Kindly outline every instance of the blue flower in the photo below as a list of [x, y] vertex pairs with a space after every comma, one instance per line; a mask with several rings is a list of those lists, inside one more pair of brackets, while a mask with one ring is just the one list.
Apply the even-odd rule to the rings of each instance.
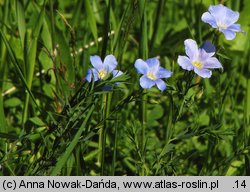
[[161, 79], [164, 78], [169, 78], [172, 74], [172, 72], [161, 67], [158, 59], [156, 58], [151, 58], [145, 61], [144, 61], [141, 59], [137, 59], [135, 63], [135, 68], [136, 68], [138, 73], [143, 75], [140, 79], [140, 84], [142, 88], [147, 89], [148, 89], [155, 85], [162, 91], [164, 91], [165, 90], [167, 86], [165, 82]]
[[107, 55], [104, 60], [104, 62], [103, 63], [100, 57], [95, 55], [90, 57], [90, 61], [92, 65], [95, 68], [88, 69], [86, 77], [86, 80], [90, 83], [93, 77], [94, 82], [100, 80], [106, 80], [110, 75], [112, 72], [113, 77], [116, 77], [124, 73], [120, 72], [122, 71], [115, 70], [117, 66], [117, 62], [115, 57], [112, 55]]
[[218, 68], [222, 68], [222, 66], [218, 59], [214, 57], [212, 57], [215, 53], [216, 50], [214, 45], [207, 41], [199, 48], [198, 48], [197, 44], [194, 40], [190, 39], [188, 39], [184, 41], [184, 42], [186, 54], [188, 56], [178, 56], [178, 60], [177, 61], [180, 66], [184, 69], [189, 71], [194, 70], [195, 73], [204, 78], [210, 78], [212, 74], [211, 70], [208, 69]]
[[203, 13], [202, 18], [201, 16], [202, 21], [209, 24], [214, 28], [218, 28], [218, 30], [224, 34], [227, 40], [231, 40], [235, 38], [236, 34], [236, 32], [243, 32], [241, 29], [240, 24], [234, 24], [239, 18], [239, 13], [232, 10], [221, 4], [213, 6], [211, 6], [209, 7], [208, 12]]

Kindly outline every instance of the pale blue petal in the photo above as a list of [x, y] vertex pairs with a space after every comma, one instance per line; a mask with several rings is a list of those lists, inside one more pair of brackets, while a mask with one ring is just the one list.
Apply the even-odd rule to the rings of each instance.
[[230, 9], [229, 8], [225, 6], [220, 4], [221, 5], [211, 6], [209, 7], [209, 11], [211, 14], [215, 19], [217, 23], [221, 23], [227, 26], [229, 26], [236, 22], [239, 18], [239, 13]]
[[203, 13], [203, 14], [201, 18], [203, 22], [210, 24], [213, 28], [217, 28], [219, 26], [217, 26], [215, 18], [208, 12], [207, 12]]
[[223, 21], [224, 21], [226, 14], [228, 8], [224, 6], [221, 4], [217, 5], [208, 7], [210, 8], [208, 9], [212, 16], [215, 18], [216, 22]]
[[140, 79], [140, 84], [142, 88], [147, 89], [148, 89], [155, 85], [155, 81], [154, 81], [150, 79], [145, 75], [143, 75]]
[[236, 32], [242, 32], [241, 27], [241, 25], [239, 24], [233, 24], [231, 25], [226, 29], [229, 30]]
[[156, 77], [159, 78], [168, 78], [172, 76], [172, 72], [160, 66], [156, 74]]
[[224, 37], [228, 40], [231, 40], [235, 38], [236, 36], [236, 32], [235, 32], [231, 30], [221, 30], [221, 32], [226, 36]]
[[191, 39], [188, 39], [184, 41], [185, 49], [187, 56], [192, 60], [196, 60], [198, 56], [198, 47], [196, 41], [195, 41]]
[[203, 67], [206, 68], [223, 68], [221, 64], [218, 60], [217, 58], [213, 57], [208, 59], [202, 64], [204, 64]]
[[[113, 72], [112, 73], [114, 78], [115, 78], [123, 74], [123, 72], [118, 70], [113, 70]], [[120, 83], [121, 82], [115, 82], [115, 84], [117, 87]]]
[[103, 68], [103, 64], [101, 58], [99, 56], [95, 55], [96, 56], [90, 56], [90, 61], [93, 67], [99, 71], [99, 70]]
[[162, 80], [160, 79], [158, 79], [155, 81], [157, 86], [159, 90], [164, 91], [167, 87], [166, 83]]
[[201, 69], [195, 68], [194, 71], [196, 74], [204, 78], [210, 78], [212, 74], [212, 72], [210, 70], [206, 69]]
[[98, 73], [96, 69], [94, 68], [90, 69], [88, 69], [85, 79], [89, 82], [91, 82], [94, 77], [94, 82], [99, 80], [98, 75]]
[[236, 22], [239, 18], [239, 13], [230, 9], [226, 7], [225, 20], [225, 24], [227, 24], [229, 26]]
[[113, 72], [112, 73], [114, 78], [119, 76], [123, 74], [123, 72], [118, 70], [113, 70]]
[[207, 53], [204, 49], [200, 48], [199, 51], [199, 62], [200, 60], [203, 64], [203, 60], [204, 61], [211, 57], [213, 54], [211, 54]]
[[98, 71], [97, 70], [93, 68], [92, 71], [94, 77], [94, 81], [98, 81], [99, 79], [98, 75]]
[[155, 57], [156, 58], [150, 58], [145, 61], [148, 65], [148, 66], [150, 69], [150, 71], [155, 72], [157, 71], [160, 65], [160, 64], [159, 60]]
[[134, 65], [137, 70], [138, 73], [143, 74], [147, 74], [148, 70], [148, 66], [146, 62], [141, 59], [137, 59]]
[[180, 66], [184, 69], [189, 71], [194, 69], [194, 68], [189, 58], [185, 56], [178, 56], [178, 60], [177, 61]]
[[91, 82], [92, 78], [92, 70], [90, 69], [88, 69], [87, 72], [85, 79], [89, 82]]
[[104, 64], [103, 62], [104, 66], [105, 67], [103, 68], [108, 69], [109, 72], [113, 71], [116, 67], [118, 63], [117, 62], [116, 58], [112, 55], [107, 55], [104, 60]]
[[208, 9], [211, 14], [215, 15], [220, 12], [223, 12], [224, 15], [226, 11], [226, 7], [224, 5], [220, 4], [218, 5], [213, 5], [209, 6], [209, 9]]
[[216, 49], [214, 45], [210, 42], [209, 41], [205, 41], [202, 45], [201, 48], [205, 50], [210, 56], [210, 57], [214, 55], [216, 51]]

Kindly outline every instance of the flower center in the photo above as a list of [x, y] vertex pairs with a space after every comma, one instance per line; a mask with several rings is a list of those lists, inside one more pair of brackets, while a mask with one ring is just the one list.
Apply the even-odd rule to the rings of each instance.
[[204, 66], [203, 65], [200, 61], [194, 61], [193, 60], [192, 65], [200, 69]]
[[107, 71], [103, 69], [102, 69], [98, 71], [98, 76], [100, 80], [101, 78], [101, 80], [105, 78], [107, 75]]
[[152, 80], [156, 80], [157, 79], [155, 75], [156, 74], [154, 74], [150, 72], [148, 74], [147, 72], [147, 77]]
[[223, 29], [223, 30], [227, 29], [228, 26], [222, 22], [218, 22], [217, 25], [219, 28], [219, 29]]

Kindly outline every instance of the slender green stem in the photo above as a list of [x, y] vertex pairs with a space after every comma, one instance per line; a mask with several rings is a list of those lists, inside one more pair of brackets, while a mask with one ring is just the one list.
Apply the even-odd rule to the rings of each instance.
[[146, 90], [144, 90], [144, 94], [145, 93], [142, 97], [141, 106], [141, 117], [140, 117], [142, 125], [142, 137], [141, 135], [142, 148], [142, 150], [145, 143], [145, 131], [146, 133], [145, 129], [147, 121], [147, 97]]
[[112, 164], [111, 171], [111, 175], [114, 176], [115, 174], [115, 167], [116, 157], [117, 143], [117, 130], [118, 122], [116, 121], [114, 137], [114, 141], [113, 154]]
[[101, 153], [101, 173], [102, 177], [104, 175], [105, 161], [105, 155], [106, 141], [106, 124], [103, 128], [102, 135], [101, 134], [102, 140], [101, 146], [102, 144], [101, 150], [102, 148]]
[[5, 164], [6, 166], [10, 172], [12, 176], [16, 176], [14, 172], [7, 162]]
[[22, 120], [22, 125], [24, 129], [24, 125], [27, 119], [28, 115], [29, 100], [29, 95], [30, 94], [26, 93], [25, 103], [24, 104], [24, 108]]
[[[45, 15], [45, 3], [44, 1], [44, 5], [42, 9], [41, 9], [37, 18], [37, 24], [33, 29], [31, 34], [27, 33], [28, 34], [27, 37], [30, 38], [30, 42], [29, 43], [27, 39], [28, 48], [26, 51], [24, 48], [24, 52], [26, 59], [26, 79], [27, 85], [29, 90], [31, 90], [33, 81], [34, 72], [36, 63], [37, 51], [37, 43], [39, 34], [42, 27]], [[25, 106], [24, 107], [22, 122], [23, 128], [28, 116], [28, 111], [30, 96], [28, 92], [26, 92]]]
[[108, 5], [107, 12], [105, 14], [105, 22], [103, 32], [104, 36], [103, 34], [103, 41], [102, 52], [101, 56], [103, 59], [106, 54], [108, 43], [109, 38], [108, 35], [110, 28], [110, 16], [111, 4], [110, 0], [108, 1]]
[[[244, 117], [245, 115], [244, 128], [244, 138], [245, 142], [244, 143], [244, 147], [246, 148], [250, 146], [250, 108], [249, 110], [250, 104], [250, 77], [247, 81], [247, 91], [245, 105], [245, 112]], [[250, 173], [250, 163], [249, 165], [250, 160], [250, 156], [249, 154], [245, 154], [245, 167], [246, 175], [249, 175]]]
[[[6, 124], [5, 119], [4, 106], [2, 93], [3, 87], [3, 82], [0, 83], [1, 84], [0, 87], [0, 132], [4, 132], [3, 133], [7, 132]], [[4, 69], [5, 68], [1, 66], [1, 71], [2, 69], [1, 74], [2, 72], [4, 73]], [[4, 81], [4, 74], [1, 77], [3, 78], [1, 79], [0, 80], [0, 81]], [[1, 142], [0, 146], [2, 144]]]
[[80, 145], [78, 146], [77, 147], [74, 152], [75, 153], [76, 165], [77, 169], [76, 170], [76, 175], [78, 176], [82, 176], [83, 175], [81, 165], [81, 157], [82, 159], [81, 152], [81, 146]]
[[[139, 45], [139, 56], [143, 59], [147, 59], [148, 57], [148, 44], [147, 25], [147, 16], [145, 8], [146, 1], [144, 0], [140, 0], [139, 4], [139, 8], [141, 19], [141, 34], [142, 34]], [[145, 150], [145, 137], [146, 133], [147, 113], [147, 96], [146, 91], [145, 89], [142, 93], [140, 105], [140, 121], [142, 126], [141, 139], [141, 150], [142, 156], [140, 160], [142, 164], [141, 166], [140, 175], [143, 176], [145, 175], [144, 166], [144, 157], [143, 153]]]
[[152, 51], [153, 46], [155, 42], [155, 38], [156, 39], [159, 27], [162, 11], [164, 9], [165, 1], [167, 0], [159, 0], [158, 3], [156, 14], [155, 20], [154, 23], [154, 29], [152, 37], [150, 44], [150, 48]]
[[82, 134], [82, 133], [86, 127], [86, 126], [90, 119], [91, 115], [92, 115], [95, 108], [95, 105], [96, 101], [95, 99], [94, 103], [89, 106], [87, 115], [86, 116], [84, 119], [84, 120], [74, 137], [72, 141], [71, 141], [69, 145], [66, 149], [64, 153], [59, 157], [56, 165], [52, 170], [50, 174], [50, 176], [54, 176], [59, 174], [61, 171], [64, 165], [67, 161], [70, 156], [77, 145]]
[[[2, 96], [4, 84], [5, 75], [6, 57], [6, 47], [3, 40], [1, 38], [0, 43], [1, 49], [0, 68], [0, 132], [4, 132], [3, 133], [7, 132], [5, 118], [4, 109], [3, 100], [3, 96]], [[7, 0], [5, 3], [5, 10], [4, 14], [3, 23], [6, 23], [7, 19], [8, 10], [9, 4]], [[6, 27], [5, 26], [1, 26], [4, 33], [6, 31]]]
[[100, 127], [99, 138], [99, 153], [98, 162], [101, 166], [101, 175], [104, 175], [105, 161], [105, 154], [106, 140], [106, 136], [108, 124], [107, 120], [109, 116], [110, 112], [110, 107], [111, 103], [112, 93], [107, 93], [103, 95], [103, 119], [104, 119], [103, 123], [103, 127], [101, 129]]
[[101, 165], [102, 159], [102, 146], [103, 140], [102, 142], [103, 136], [102, 138], [103, 132], [103, 128], [102, 126], [99, 130], [99, 137], [98, 148], [99, 150], [97, 164], [98, 166]]
[[[4, 109], [3, 100], [2, 92], [0, 90], [0, 132], [4, 133], [7, 132], [5, 121]], [[6, 142], [1, 142], [0, 145], [4, 144]]]
[[[33, 39], [31, 42], [30, 46], [27, 52], [27, 58], [28, 56], [27, 63], [27, 68], [26, 79], [29, 91], [30, 89], [31, 91], [32, 85], [34, 72], [36, 61], [36, 55], [37, 43], [37, 39]], [[23, 128], [28, 116], [28, 111], [30, 96], [28, 93], [29, 92], [26, 92], [26, 96], [24, 108], [23, 115], [23, 116], [22, 122]]]
[[52, 41], [52, 49], [54, 50], [56, 46], [55, 39], [55, 24], [54, 17], [55, 19], [54, 14], [54, 9], [53, 0], [49, 0], [50, 12], [51, 27], [51, 33], [52, 39], [51, 37]]
[[[198, 22], [198, 37], [199, 43], [202, 43], [202, 23], [200, 19]], [[198, 14], [202, 15], [200, 14], [202, 14], [201, 11], [203, 10], [199, 9], [198, 10]], [[203, 2], [201, 1], [203, 0], [200, 0], [199, 7], [201, 7]]]
[[147, 116], [147, 97], [148, 99], [146, 92], [146, 90], [144, 90], [145, 94], [143, 94], [142, 99], [140, 106], [141, 115], [140, 120], [142, 125], [141, 140], [141, 160], [143, 164], [141, 168], [141, 170], [140, 175], [143, 176], [145, 175], [144, 164], [144, 158], [145, 144], [146, 132]]
[[182, 114], [183, 109], [185, 102], [185, 96], [184, 96], [179, 110], [176, 120], [176, 123], [178, 121]]
[[166, 130], [165, 135], [165, 139], [166, 143], [169, 143], [170, 138], [171, 139], [173, 131], [173, 110], [174, 112], [173, 108], [174, 104], [173, 103], [173, 99], [171, 94], [168, 94], [169, 100], [169, 112], [167, 122]]
[[214, 30], [212, 38], [212, 42], [213, 44], [218, 45], [218, 42], [220, 34], [218, 30]]
[[104, 160], [105, 144], [105, 125], [106, 127], [105, 120], [106, 122], [105, 116], [106, 106], [107, 98], [107, 94], [104, 94], [103, 97], [103, 101], [102, 105], [104, 106], [102, 106], [103, 112], [102, 117], [104, 120], [103, 125], [100, 129], [99, 134], [99, 151], [98, 164], [100, 165], [101, 169], [101, 175], [103, 175], [103, 166]]
[[[212, 102], [212, 106], [215, 105], [217, 105], [219, 110], [216, 114], [216, 112], [214, 112], [213, 119], [211, 122], [211, 125], [214, 123], [212, 122], [218, 123], [218, 122], [223, 123], [221, 122], [222, 117], [221, 115], [223, 108], [222, 104], [221, 87], [221, 77], [219, 76], [217, 76], [217, 83], [215, 88], [216, 90], [216, 99], [213, 98], [211, 104]], [[212, 157], [214, 156], [215, 152], [215, 146], [217, 141], [215, 137], [211, 135], [209, 135], [208, 138], [207, 154], [206, 167], [206, 173], [207, 175], [211, 175], [211, 171], [214, 166], [216, 163]], [[215, 130], [214, 126], [212, 126], [211, 127], [211, 131]]]
[[183, 108], [186, 101], [186, 96], [189, 90], [192, 86], [192, 84], [194, 77], [194, 73], [190, 72], [186, 73], [185, 74], [184, 80], [186, 81], [186, 83], [183, 93], [183, 99], [179, 109], [179, 111], [175, 121], [176, 122], [178, 121], [182, 114]]

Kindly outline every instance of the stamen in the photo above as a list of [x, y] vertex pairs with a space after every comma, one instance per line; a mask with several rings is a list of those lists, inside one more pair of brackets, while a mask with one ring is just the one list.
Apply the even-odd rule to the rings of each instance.
[[192, 65], [200, 69], [204, 66], [203, 65], [200, 61], [194, 61], [193, 60]]
[[147, 77], [152, 80], [156, 80], [156, 78], [155, 74], [149, 72], [148, 74], [147, 72]]
[[106, 71], [102, 69], [99, 71], [98, 72], [98, 76], [100, 80], [101, 78], [101, 80], [105, 78], [107, 75], [107, 71]]
[[217, 25], [219, 28], [219, 29], [223, 29], [223, 30], [227, 29], [228, 26], [225, 24], [221, 22], [218, 22]]

